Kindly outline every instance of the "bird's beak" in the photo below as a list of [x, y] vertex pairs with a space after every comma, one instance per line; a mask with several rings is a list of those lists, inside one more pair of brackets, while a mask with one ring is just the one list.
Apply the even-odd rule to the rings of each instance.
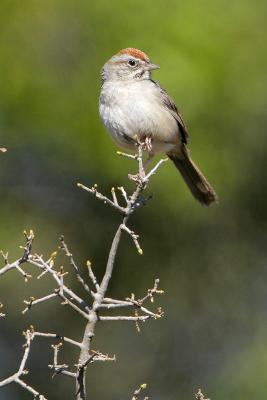
[[148, 63], [146, 67], [146, 68], [148, 71], [155, 70], [160, 68], [160, 66], [152, 63]]

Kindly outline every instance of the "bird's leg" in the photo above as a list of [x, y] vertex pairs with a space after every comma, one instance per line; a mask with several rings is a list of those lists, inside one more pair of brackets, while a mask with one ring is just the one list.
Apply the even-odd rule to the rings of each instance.
[[154, 156], [154, 154], [152, 144], [152, 137], [150, 136], [146, 136], [144, 141], [143, 144], [144, 149], [147, 151], [148, 156], [146, 160], [144, 161], [143, 168], [145, 172], [147, 168]]
[[153, 153], [152, 146], [152, 140], [151, 136], [146, 136], [144, 141], [143, 144], [146, 151], [147, 149], [148, 154]]

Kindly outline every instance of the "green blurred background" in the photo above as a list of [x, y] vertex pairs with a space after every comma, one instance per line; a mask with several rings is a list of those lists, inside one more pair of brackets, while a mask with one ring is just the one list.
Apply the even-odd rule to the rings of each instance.
[[[101, 124], [98, 116], [99, 72], [103, 64], [112, 54], [125, 47], [142, 48], [161, 69], [153, 75], [177, 102], [190, 130], [190, 146], [193, 157], [215, 187], [220, 197], [220, 204], [207, 210], [195, 202], [171, 163], [167, 163], [152, 180], [147, 194], [154, 196], [145, 208], [139, 209], [129, 226], [140, 234], [145, 256], [139, 257], [128, 237], [123, 238], [108, 295], [126, 297], [133, 291], [140, 297], [158, 276], [166, 293], [157, 303], [165, 308], [166, 318], [145, 323], [139, 335], [131, 323], [98, 323], [94, 348], [118, 356], [115, 364], [94, 364], [88, 371], [89, 399], [129, 399], [134, 388], [147, 381], [151, 399], [190, 399], [200, 385], [211, 399], [224, 400], [228, 398], [248, 400], [265, 396], [267, 373], [267, 241], [266, 177], [267, 38], [267, 1], [235, 0], [231, 2], [211, 0], [202, 1], [118, 0], [79, 1], [71, 0], [15, 1], [1, 0], [0, 12], [0, 146], [8, 147], [8, 152], [0, 155], [0, 248], [9, 251], [11, 261], [19, 256], [23, 230], [33, 228], [36, 234], [35, 251], [48, 255], [58, 247], [58, 238], [62, 232], [81, 266], [89, 257], [93, 262], [96, 273], [100, 276], [106, 261], [111, 240], [119, 220], [117, 214], [78, 189], [75, 183], [98, 184], [102, 191], [108, 192], [111, 186], [122, 185], [131, 190], [126, 174], [134, 170], [134, 162], [115, 156], [116, 148]], [[0, 280], [0, 299], [5, 305], [6, 319], [1, 319], [0, 350], [0, 379], [14, 372], [18, 365], [23, 339], [20, 332], [33, 323], [36, 329], [70, 335], [80, 341], [84, 323], [69, 310], [60, 308], [57, 300], [41, 305], [22, 317], [23, 299], [51, 292], [54, 287], [48, 279], [25, 282], [13, 271]], [[50, 399], [73, 399], [73, 383], [63, 376], [52, 379], [46, 365], [52, 361], [52, 351], [47, 340], [34, 343], [29, 366], [31, 372], [27, 379]], [[31, 399], [30, 395], [14, 385], [0, 391], [0, 399]], [[66, 362], [77, 356], [67, 345], [61, 361]]]

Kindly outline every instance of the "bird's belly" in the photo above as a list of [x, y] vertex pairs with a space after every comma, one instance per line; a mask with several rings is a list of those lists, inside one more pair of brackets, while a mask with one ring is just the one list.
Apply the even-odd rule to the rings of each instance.
[[134, 148], [136, 141], [141, 140], [148, 136], [152, 138], [152, 146], [153, 152], [167, 152], [173, 149], [179, 142], [179, 138], [178, 125], [176, 121], [169, 111], [155, 98], [147, 96], [140, 97], [140, 93], [136, 96], [134, 92], [125, 94], [123, 93], [118, 94], [118, 97], [113, 95], [112, 99], [100, 99], [100, 113], [102, 120], [118, 145], [127, 148]]
[[103, 122], [106, 127], [117, 144], [122, 147], [129, 149], [134, 149], [136, 140], [131, 127], [130, 122], [126, 115], [122, 111], [121, 107], [115, 105], [111, 106], [103, 104], [100, 104], [100, 115]]

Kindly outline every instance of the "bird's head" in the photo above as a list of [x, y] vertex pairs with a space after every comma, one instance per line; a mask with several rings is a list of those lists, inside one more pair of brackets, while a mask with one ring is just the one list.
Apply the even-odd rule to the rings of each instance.
[[122, 80], [126, 81], [133, 80], [143, 80], [151, 78], [151, 71], [159, 68], [159, 66], [150, 62], [149, 57], [145, 53], [140, 50], [133, 48], [127, 48], [120, 51], [109, 59], [102, 69], [102, 81], [110, 80], [115, 81]]

